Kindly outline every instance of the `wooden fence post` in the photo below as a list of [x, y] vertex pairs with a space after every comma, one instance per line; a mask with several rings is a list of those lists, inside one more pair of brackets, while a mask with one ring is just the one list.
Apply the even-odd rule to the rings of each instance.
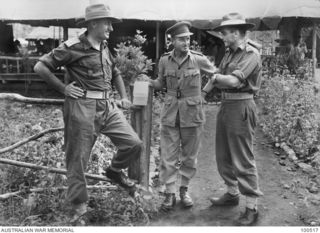
[[[135, 130], [139, 137], [143, 142], [143, 150], [139, 159], [132, 162], [129, 167], [128, 172], [129, 177], [138, 181], [142, 186], [147, 187], [149, 186], [149, 176], [150, 154], [151, 139], [152, 121], [152, 108], [153, 88], [149, 87], [148, 101], [147, 105], [137, 108], [132, 108], [131, 119], [131, 124], [134, 130]], [[133, 98], [133, 95], [130, 97]]]

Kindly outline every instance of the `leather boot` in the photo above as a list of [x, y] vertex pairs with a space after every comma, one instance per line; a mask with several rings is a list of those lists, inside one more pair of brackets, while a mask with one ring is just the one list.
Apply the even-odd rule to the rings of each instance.
[[212, 205], [217, 206], [235, 206], [239, 204], [239, 195], [233, 195], [229, 193], [226, 193], [221, 196], [222, 197], [216, 198], [217, 197], [210, 198]]
[[83, 203], [75, 204], [73, 204], [72, 208], [74, 213], [70, 220], [71, 223], [75, 223], [77, 221], [83, 216], [87, 213], [87, 205], [84, 201]]
[[189, 207], [193, 206], [193, 202], [192, 199], [187, 191], [188, 191], [188, 187], [182, 186], [180, 188], [180, 198], [181, 202], [184, 207]]
[[168, 211], [172, 210], [176, 203], [176, 198], [174, 193], [165, 193], [165, 199], [162, 204], [160, 208], [163, 211]]
[[125, 188], [129, 189], [134, 187], [135, 185], [134, 181], [133, 181], [126, 176], [126, 175], [123, 171], [119, 171], [119, 172], [112, 170], [109, 166], [106, 170], [105, 175], [115, 183], [116, 183]]
[[245, 212], [242, 214], [236, 222], [237, 225], [242, 226], [250, 226], [255, 225], [256, 221], [257, 223], [258, 215], [258, 211], [255, 209], [246, 208]]

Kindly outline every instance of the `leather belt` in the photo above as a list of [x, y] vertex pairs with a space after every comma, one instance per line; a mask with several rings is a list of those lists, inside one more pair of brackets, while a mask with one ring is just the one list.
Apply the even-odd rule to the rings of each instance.
[[253, 94], [252, 94], [245, 92], [232, 93], [226, 92], [222, 92], [222, 96], [221, 94], [222, 99], [231, 100], [240, 100], [249, 99], [253, 99]]
[[109, 92], [105, 91], [99, 91], [85, 90], [85, 94], [84, 94], [83, 98], [96, 99], [109, 99]]
[[176, 97], [177, 99], [187, 97], [201, 96], [201, 92], [199, 88], [195, 88], [197, 89], [182, 89], [184, 90], [176, 89], [177, 90], [171, 89], [167, 90], [167, 93], [168, 95]]

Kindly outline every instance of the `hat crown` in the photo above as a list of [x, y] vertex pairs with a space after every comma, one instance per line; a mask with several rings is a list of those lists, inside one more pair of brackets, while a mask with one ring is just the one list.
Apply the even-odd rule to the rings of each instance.
[[189, 36], [194, 34], [190, 32], [189, 28], [191, 27], [191, 23], [186, 21], [182, 21], [175, 24], [166, 30], [166, 33], [171, 35], [172, 37], [176, 37]]
[[93, 19], [107, 17], [105, 18], [112, 17], [110, 7], [103, 4], [94, 4], [96, 5], [91, 5], [87, 7], [86, 6], [85, 15], [85, 20], [91, 20]]
[[238, 13], [234, 12], [235, 13], [230, 13], [224, 16], [223, 15], [222, 21], [236, 20], [240, 20], [244, 22], [245, 22], [245, 17], [242, 15]]
[[238, 13], [234, 12], [235, 13], [230, 13], [224, 16], [223, 17], [220, 26], [217, 27], [213, 30], [220, 30], [225, 27], [241, 27], [246, 29], [247, 30], [253, 28], [255, 25], [251, 23], [247, 23], [245, 17], [242, 15]]

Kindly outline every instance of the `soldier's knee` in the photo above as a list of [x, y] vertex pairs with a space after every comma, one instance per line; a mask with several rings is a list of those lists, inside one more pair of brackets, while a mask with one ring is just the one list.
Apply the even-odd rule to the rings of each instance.
[[143, 148], [143, 143], [139, 138], [135, 138], [131, 143], [131, 147], [133, 151], [134, 149], [134, 152], [140, 155], [141, 152]]

